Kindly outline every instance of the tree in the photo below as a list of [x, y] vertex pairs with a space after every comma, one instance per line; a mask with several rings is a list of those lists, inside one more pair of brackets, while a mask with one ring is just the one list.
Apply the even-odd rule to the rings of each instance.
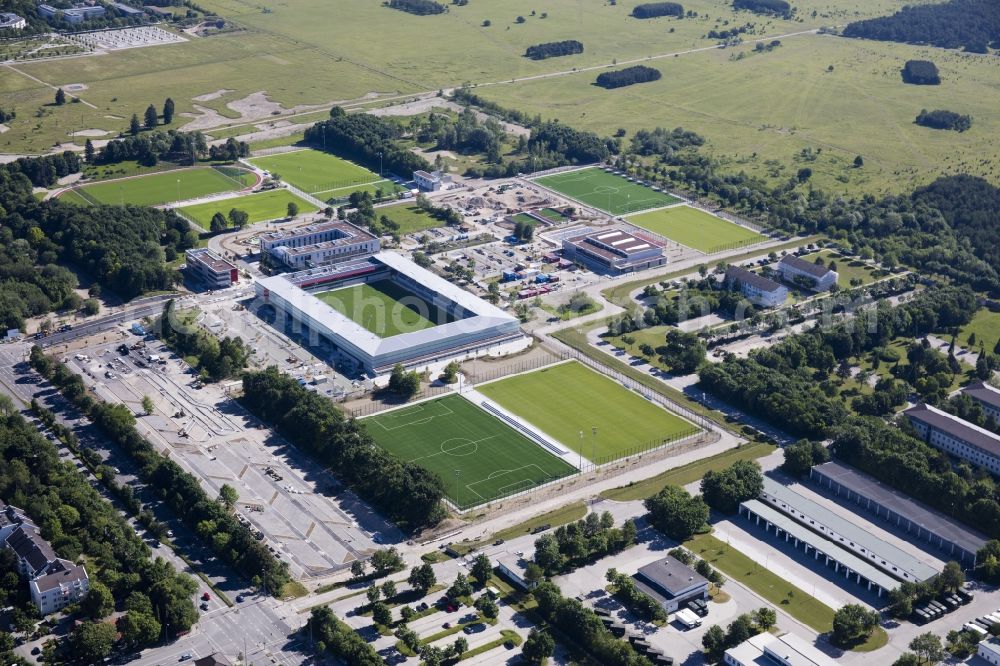
[[388, 390], [406, 399], [414, 396], [419, 391], [420, 385], [420, 376], [414, 371], [406, 371], [402, 364], [397, 363], [393, 368], [391, 372], [388, 384]]
[[945, 565], [941, 573], [938, 578], [938, 582], [942, 590], [954, 592], [961, 588], [965, 582], [965, 576], [959, 564], [953, 561], [949, 561]]
[[741, 460], [734, 463], [729, 467], [720, 471], [710, 471], [705, 474], [701, 483], [701, 491], [705, 502], [711, 507], [723, 513], [730, 514], [735, 513], [740, 502], [758, 497], [763, 489], [763, 478], [760, 467], [756, 462], [752, 461]]
[[854, 159], [853, 164], [854, 168], [859, 168], [863, 167], [864, 163], [863, 157], [861, 155], [857, 155]]
[[836, 611], [834, 616], [832, 640], [836, 644], [843, 647], [848, 647], [863, 642], [873, 633], [879, 622], [879, 616], [877, 612], [869, 610], [859, 604], [846, 604]]
[[893, 664], [892, 666], [921, 666], [920, 660], [914, 653], [906, 652], [901, 655]]
[[649, 511], [651, 524], [671, 538], [680, 541], [688, 539], [705, 525], [709, 517], [709, 508], [700, 496], [692, 497], [685, 489], [675, 486], [667, 486], [655, 496], [645, 499], [644, 506]]
[[444, 654], [442, 649], [432, 645], [424, 645], [421, 649], [419, 655], [425, 666], [440, 666], [444, 660]]
[[942, 645], [941, 638], [930, 632], [917, 635], [907, 646], [918, 656], [921, 664], [935, 664], [945, 659], [947, 655]]
[[377, 575], [384, 575], [393, 571], [397, 571], [403, 569], [403, 561], [397, 550], [393, 547], [376, 550], [371, 557], [371, 563]]
[[287, 205], [287, 217], [293, 217], [297, 216], [299, 212], [299, 208], [296, 202], [290, 201]]
[[108, 616], [114, 611], [114, 599], [110, 590], [106, 585], [99, 581], [93, 581], [87, 594], [81, 603], [81, 611], [94, 620], [100, 620]]
[[776, 624], [777, 620], [776, 612], [774, 609], [767, 607], [762, 607], [752, 612], [753, 620], [759, 631], [764, 632], [768, 631]]
[[55, 94], [55, 103], [58, 107], [66, 103], [66, 94], [62, 88], [58, 88]]
[[420, 639], [418, 634], [407, 626], [401, 626], [396, 631], [394, 635], [410, 650], [414, 653], [418, 653], [420, 646]]
[[392, 614], [390, 608], [385, 603], [377, 602], [372, 605], [372, 614], [373, 620], [377, 625], [388, 626], [392, 624]]
[[356, 560], [352, 562], [350, 570], [353, 577], [358, 578], [364, 576], [366, 566], [366, 562], [363, 560]]
[[100, 302], [95, 298], [88, 298], [83, 301], [82, 307], [82, 311], [85, 316], [92, 316], [100, 313]]
[[75, 657], [84, 663], [94, 664], [102, 662], [110, 653], [117, 634], [116, 625], [100, 622], [85, 622], [77, 627], [73, 632], [71, 638]]
[[722, 660], [725, 652], [727, 648], [725, 631], [718, 625], [714, 625], [708, 628], [702, 638], [702, 644], [705, 651], [707, 660], [714, 663]]
[[219, 494], [217, 499], [227, 510], [231, 510], [238, 500], [240, 498], [237, 490], [228, 484], [223, 484], [220, 489]]
[[132, 136], [136, 136], [141, 132], [141, 127], [138, 115], [133, 113], [130, 120], [129, 131]]
[[524, 576], [526, 581], [530, 584], [535, 584], [542, 581], [544, 578], [544, 570], [536, 562], [528, 562], [525, 567], [525, 572]]
[[729, 646], [734, 646], [742, 643], [758, 633], [753, 620], [749, 614], [742, 614], [735, 619], [727, 628], [726, 635], [726, 644]]
[[451, 652], [454, 658], [459, 657], [467, 651], [468, 651], [468, 642], [465, 638], [460, 636], [454, 642], [451, 647]]
[[92, 140], [88, 138], [85, 143], [85, 149], [84, 153], [86, 162], [91, 164], [94, 162], [95, 156], [96, 151]]
[[430, 564], [424, 564], [413, 567], [408, 578], [408, 582], [412, 587], [423, 595], [437, 582], [433, 569]]
[[234, 208], [229, 211], [228, 218], [229, 221], [232, 226], [237, 229], [242, 229], [249, 221], [249, 214], [242, 210]]
[[475, 601], [475, 608], [481, 612], [483, 616], [489, 619], [495, 619], [499, 613], [499, 608], [496, 602], [489, 595], [483, 594]]
[[460, 364], [456, 361], [452, 361], [447, 364], [440, 377], [441, 381], [446, 384], [453, 384], [457, 379], [458, 373], [461, 368]]
[[144, 395], [141, 402], [142, 407], [146, 415], [152, 414], [154, 407], [153, 401], [150, 396]]
[[158, 115], [155, 107], [151, 103], [147, 108], [144, 115], [144, 125], [147, 130], [154, 130], [158, 124]]
[[213, 233], [223, 232], [227, 227], [227, 223], [226, 219], [221, 212], [215, 212], [212, 217], [210, 223], [210, 231]]
[[374, 604], [380, 600], [382, 591], [380, 586], [376, 585], [372, 585], [367, 588], [366, 592], [366, 596], [370, 604]]
[[454, 599], [471, 595], [473, 591], [472, 587], [467, 578], [464, 574], [459, 573], [456, 578], [453, 584], [446, 593], [449, 598]]
[[473, 577], [482, 584], [485, 585], [491, 576], [493, 571], [493, 567], [488, 556], [484, 554], [480, 553], [475, 558], [470, 568], [470, 572]]
[[799, 477], [806, 476], [814, 465], [829, 461], [829, 451], [819, 442], [813, 442], [803, 439], [785, 447], [783, 451], [784, 460], [781, 466], [782, 470], [792, 476]]
[[522, 647], [522, 658], [529, 664], [538, 665], [542, 664], [545, 660], [553, 654], [555, 647], [555, 642], [551, 635], [548, 631], [532, 628], [527, 638]]
[[173, 100], [169, 97], [164, 100], [162, 115], [163, 117], [163, 124], [171, 124], [174, 113], [174, 109], [175, 105]]
[[131, 648], [135, 648], [155, 643], [160, 636], [161, 624], [152, 614], [144, 612], [130, 610], [118, 619], [117, 624], [118, 630], [122, 635], [122, 641]]

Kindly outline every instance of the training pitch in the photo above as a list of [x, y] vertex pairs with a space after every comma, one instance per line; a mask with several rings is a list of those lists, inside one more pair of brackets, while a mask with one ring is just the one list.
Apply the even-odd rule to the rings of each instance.
[[698, 209], [684, 205], [628, 217], [629, 222], [693, 249], [706, 253], [711, 253], [744, 246], [766, 240], [761, 234]]
[[300, 214], [316, 212], [317, 207], [285, 189], [278, 189], [269, 191], [184, 207], [178, 210], [206, 230], [210, 229], [211, 219], [217, 211], [226, 217], [232, 208], [244, 210], [249, 216], [249, 224], [286, 217], [288, 203], [297, 203]]
[[681, 200], [665, 192], [658, 192], [647, 186], [605, 171], [597, 166], [538, 178], [535, 182], [591, 207], [602, 210], [613, 215], [622, 215], [666, 206]]
[[245, 179], [238, 180], [210, 167], [198, 167], [187, 169], [182, 169], [142, 176], [92, 183], [76, 189], [77, 194], [89, 202], [93, 203], [113, 205], [129, 204], [151, 206], [192, 199], [218, 193], [240, 190], [250, 184]]
[[362, 422], [377, 444], [402, 459], [415, 463], [439, 476], [444, 483], [446, 495], [457, 505], [465, 508], [528, 489], [542, 483], [572, 474], [576, 468], [549, 453], [516, 431], [462, 397], [454, 395], [420, 403], [366, 419]]
[[319, 299], [367, 330], [382, 338], [386, 338], [429, 328], [455, 320], [442, 310], [389, 280], [380, 280], [375, 282], [356, 285], [314, 294]]
[[[363, 167], [325, 152], [309, 149], [303, 149], [249, 160], [252, 164], [273, 174], [279, 175], [281, 179], [310, 194], [318, 194], [330, 192], [330, 197], [337, 194], [334, 190], [346, 189], [348, 195], [352, 186], [367, 184], [382, 180], [378, 175]], [[391, 183], [385, 187], [390, 190]]]
[[697, 427], [623, 387], [619, 384], [577, 362], [573, 361], [479, 386], [477, 390], [514, 414], [531, 423], [569, 448], [598, 464], [646, 450], [698, 431]]

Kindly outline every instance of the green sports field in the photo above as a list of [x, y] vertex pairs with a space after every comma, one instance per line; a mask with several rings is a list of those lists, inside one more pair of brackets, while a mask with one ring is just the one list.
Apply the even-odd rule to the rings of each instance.
[[325, 152], [309, 149], [302, 149], [270, 156], [254, 158], [248, 161], [258, 167], [279, 175], [281, 179], [310, 194], [316, 194], [382, 180], [378, 175], [363, 167]]
[[629, 181], [625, 178], [605, 171], [598, 166], [541, 177], [536, 180], [539, 184], [592, 207], [600, 209], [613, 215], [621, 215], [666, 206], [681, 200], [665, 192], [658, 192], [642, 184]]
[[207, 231], [210, 227], [211, 219], [217, 211], [226, 217], [231, 209], [236, 208], [249, 213], [249, 224], [286, 217], [288, 203], [295, 202], [298, 206], [300, 213], [311, 213], [316, 211], [317, 207], [285, 189], [277, 189], [269, 191], [184, 207], [177, 209]]
[[420, 403], [368, 418], [362, 422], [377, 444], [402, 459], [416, 463], [439, 476], [444, 483], [446, 494], [456, 505], [465, 508], [528, 489], [536, 485], [575, 473], [573, 466], [554, 456], [516, 431], [461, 396], [450, 396]]
[[[572, 361], [476, 387], [480, 392], [507, 410], [528, 421], [569, 448], [599, 464], [654, 447], [660, 444], [698, 431], [697, 427], [578, 362]], [[595, 426], [598, 430], [595, 438], [592, 431]]]
[[447, 313], [389, 280], [371, 282], [314, 294], [319, 299], [377, 336], [384, 338], [425, 329], [455, 320]]
[[440, 227], [445, 226], [445, 222], [433, 216], [411, 203], [403, 203], [395, 205], [382, 207], [376, 210], [380, 217], [384, 215], [399, 225], [400, 236]]
[[219, 170], [208, 167], [196, 167], [131, 178], [98, 182], [77, 188], [77, 193], [85, 199], [96, 203], [113, 205], [126, 204], [151, 206], [192, 199], [218, 193], [240, 190], [252, 182], [245, 179], [239, 180], [223, 174]]
[[765, 237], [756, 232], [695, 208], [686, 205], [641, 214], [628, 217], [629, 222], [691, 248], [706, 253], [710, 253], [739, 247], [763, 241]]

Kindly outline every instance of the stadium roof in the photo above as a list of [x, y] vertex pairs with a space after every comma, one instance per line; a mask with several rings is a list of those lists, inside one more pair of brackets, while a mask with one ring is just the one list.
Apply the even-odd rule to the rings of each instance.
[[840, 515], [768, 477], [764, 477], [764, 493], [793, 509], [805, 515], [809, 519], [843, 537], [864, 550], [887, 562], [887, 566], [891, 566], [907, 572], [919, 581], [925, 581], [936, 575], [939, 571], [913, 555], [879, 538]]
[[725, 278], [726, 282], [736, 280], [742, 283], [750, 284], [764, 292], [773, 292], [783, 288], [780, 284], [770, 279], [750, 271], [740, 266], [731, 265], [726, 269]]
[[930, 509], [909, 497], [852, 468], [837, 462], [832, 461], [813, 467], [813, 473], [828, 478], [855, 493], [872, 501], [906, 519], [915, 525], [972, 553], [977, 552], [986, 542], [986, 537], [959, 524], [955, 521]]
[[822, 278], [832, 271], [826, 266], [804, 260], [794, 255], [789, 254], [784, 256], [779, 263], [785, 264], [810, 275], [816, 278]]
[[1000, 436], [989, 431], [929, 405], [921, 404], [904, 411], [908, 417], [926, 424], [981, 450], [994, 457], [1000, 457]]
[[1000, 390], [982, 381], [978, 381], [971, 384], [962, 390], [962, 393], [968, 395], [975, 400], [985, 404], [995, 409], [1000, 410]]
[[803, 543], [807, 544], [887, 591], [900, 587], [900, 581], [833, 541], [811, 530], [794, 519], [760, 500], [752, 499], [741, 503], [749, 510]]

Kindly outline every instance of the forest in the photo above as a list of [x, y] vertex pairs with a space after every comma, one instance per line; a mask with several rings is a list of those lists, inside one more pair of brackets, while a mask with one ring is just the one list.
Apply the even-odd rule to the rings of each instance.
[[174, 130], [145, 133], [111, 140], [102, 148], [95, 153], [93, 163], [98, 165], [113, 164], [133, 159], [143, 165], [154, 166], [161, 159], [179, 164], [194, 165], [200, 157], [208, 156], [209, 148], [202, 132], [182, 132]]
[[928, 111], [924, 108], [917, 116], [914, 122], [919, 125], [936, 129], [955, 130], [953, 131], [964, 132], [971, 128], [972, 122], [971, 116], [958, 113], [946, 110], [938, 110]]
[[733, 0], [733, 8], [736, 10], [748, 10], [760, 14], [773, 15], [780, 16], [787, 19], [791, 17], [794, 11], [790, 4], [784, 0]]
[[939, 211], [949, 226], [959, 238], [968, 241], [968, 245], [991, 267], [1000, 267], [1000, 226], [996, 221], [997, 211], [1000, 211], [1000, 189], [982, 178], [962, 174], [940, 178], [914, 191], [911, 197], [914, 204]]
[[632, 14], [635, 18], [644, 19], [666, 16], [684, 17], [684, 11], [683, 7], [680, 3], [672, 2], [655, 2], [637, 5], [633, 10]]
[[925, 60], [907, 60], [901, 72], [904, 82], [916, 85], [940, 85], [940, 80], [939, 71], [933, 62]]
[[79, 172], [81, 168], [81, 162], [79, 154], [72, 151], [65, 151], [59, 154], [27, 158], [22, 157], [1, 167], [10, 174], [19, 173], [24, 174], [35, 187], [51, 187], [62, 177]]
[[606, 72], [599, 74], [596, 80], [596, 85], [608, 89], [614, 89], [640, 83], [656, 81], [663, 77], [661, 72], [654, 68], [643, 65], [635, 65], [618, 71]]
[[327, 399], [300, 386], [293, 377], [279, 372], [273, 365], [263, 372], [246, 372], [243, 381], [243, 404], [261, 419], [273, 425], [283, 436], [312, 455], [367, 502], [403, 527], [413, 530], [440, 522], [446, 516], [441, 501], [444, 495], [441, 480], [423, 468], [397, 458], [377, 446], [361, 425], [352, 419], [348, 419]]
[[576, 40], [566, 40], [557, 42], [551, 42], [530, 46], [526, 50], [525, 57], [538, 60], [554, 57], [570, 55], [583, 53], [584, 49], [582, 43]]
[[369, 165], [378, 165], [380, 153], [384, 168], [406, 179], [411, 179], [414, 170], [430, 170], [430, 164], [423, 158], [400, 146], [394, 141], [402, 135], [402, 128], [394, 122], [366, 113], [348, 115], [343, 108], [336, 106], [330, 111], [331, 119], [318, 122], [305, 130], [304, 141], [314, 147]]
[[448, 7], [433, 0], [387, 0], [386, 6], [420, 16], [438, 14], [445, 12]]
[[1000, 6], [993, 0], [950, 0], [946, 2], [906, 5], [894, 14], [889, 16], [852, 22], [845, 27], [842, 34], [846, 37], [929, 45], [949, 49], [963, 49], [976, 53], [987, 53], [990, 46], [1000, 48]]

